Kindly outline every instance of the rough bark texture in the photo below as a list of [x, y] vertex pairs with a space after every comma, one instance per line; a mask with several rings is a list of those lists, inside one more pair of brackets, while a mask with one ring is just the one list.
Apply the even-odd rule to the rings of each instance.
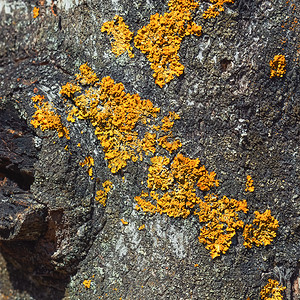
[[[236, 0], [234, 4], [228, 4], [217, 18], [204, 20], [201, 13], [209, 6], [208, 1], [201, 1], [193, 20], [204, 28], [202, 36], [186, 36], [180, 48], [180, 62], [185, 66], [184, 73], [160, 89], [154, 82], [149, 62], [144, 54], [134, 48], [135, 58], [129, 58], [126, 53], [118, 57], [113, 54], [107, 34], [101, 33], [101, 26], [117, 14], [123, 17], [130, 30], [135, 32], [147, 24], [150, 16], [156, 13], [162, 14], [168, 10], [167, 2], [154, 0], [81, 0], [35, 1], [26, 0], [13, 1], [5, 0], [0, 2], [0, 246], [0, 299], [246, 299], [259, 299], [259, 292], [271, 277], [287, 287], [283, 294], [285, 299], [300, 299], [299, 285], [300, 233], [300, 174], [299, 133], [300, 111], [299, 66], [300, 28], [296, 20], [300, 20], [300, 3], [295, 0]], [[61, 86], [72, 79], [79, 66], [87, 62], [100, 78], [108, 76], [124, 84], [127, 93], [139, 93], [142, 99], [150, 99], [166, 115], [168, 111], [174, 111], [181, 116], [175, 123], [173, 133], [184, 143], [179, 152], [192, 158], [199, 158], [209, 171], [215, 171], [221, 184], [213, 192], [233, 198], [247, 200], [249, 211], [243, 220], [251, 223], [254, 211], [270, 210], [279, 222], [277, 236], [270, 246], [245, 249], [241, 231], [236, 235], [228, 252], [214, 259], [197, 238], [201, 225], [193, 215], [184, 220], [157, 214], [151, 215], [135, 210], [135, 198], [143, 189], [141, 182], [146, 180], [150, 159], [136, 163], [130, 162], [125, 169], [115, 175], [110, 172], [100, 145], [89, 122], [78, 122], [74, 125], [66, 122], [65, 104], [59, 93]], [[58, 137], [55, 131], [43, 131], [33, 128], [30, 122], [35, 111], [31, 98], [38, 93], [44, 95], [55, 107], [70, 130], [70, 140]], [[270, 78], [269, 61], [277, 54], [285, 54], [287, 61], [287, 73], [281, 78]], [[95, 201], [95, 193], [106, 179], [114, 183], [105, 208]], [[95, 161], [93, 181], [79, 164], [87, 155], [92, 155]], [[253, 193], [244, 193], [246, 174], [251, 174], [256, 188]], [[32, 12], [35, 5], [40, 8], [39, 16], [33, 19]], [[90, 288], [85, 288], [83, 280], [91, 280]], [[119, 219], [125, 219], [129, 225], [123, 225]], [[137, 230], [144, 223], [145, 230]]]

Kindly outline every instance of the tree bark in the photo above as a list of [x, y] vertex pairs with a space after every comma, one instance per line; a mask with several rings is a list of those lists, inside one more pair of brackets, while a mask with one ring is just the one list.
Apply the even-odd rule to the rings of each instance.
[[[126, 52], [118, 56], [112, 52], [110, 37], [100, 29], [105, 22], [111, 21], [118, 14], [135, 37], [139, 30], [148, 24], [152, 15], [171, 13], [167, 1], [143, 0], [103, 0], [13, 1], [5, 0], [0, 3], [0, 271], [0, 298], [7, 299], [241, 299], [259, 299], [262, 288], [267, 285], [269, 279], [274, 279], [287, 288], [282, 293], [284, 299], [293, 300], [300, 299], [299, 285], [300, 233], [300, 155], [299, 151], [300, 109], [299, 69], [300, 43], [300, 4], [295, 0], [240, 0], [223, 4], [224, 10], [214, 18], [204, 18], [203, 13], [212, 3], [202, 0], [191, 15], [192, 21], [202, 26], [201, 36], [185, 34], [180, 44], [179, 61], [184, 67], [183, 73], [161, 87], [155, 81], [147, 54], [142, 52], [131, 42], [133, 58]], [[206, 223], [200, 223], [192, 207], [187, 218], [175, 218], [165, 213], [144, 213], [142, 208], [137, 211], [135, 197], [140, 196], [142, 191], [150, 191], [147, 181], [150, 173], [151, 157], [166, 156], [170, 161], [169, 169], [179, 153], [191, 160], [199, 159], [208, 172], [215, 172], [219, 184], [208, 191], [195, 188], [197, 197], [202, 199], [211, 193], [231, 199], [246, 200], [249, 212], [237, 214], [244, 224], [252, 224], [255, 211], [262, 213], [269, 209], [279, 225], [275, 238], [268, 246], [245, 248], [242, 228], [236, 231], [228, 251], [214, 258], [197, 237]], [[112, 173], [106, 151], [95, 133], [95, 128], [88, 118], [79, 118], [73, 123], [68, 121], [68, 105], [75, 106], [76, 98], [63, 95], [60, 91], [67, 82], [76, 83], [75, 74], [80, 74], [79, 67], [86, 63], [97, 75], [100, 81], [109, 75], [116, 83], [123, 83], [126, 93], [139, 95], [140, 99], [149, 99], [160, 111], [154, 121], [156, 125], [172, 111], [179, 115], [172, 128], [173, 140], [180, 140], [182, 146], [170, 153], [158, 145], [154, 153], [143, 154], [141, 161], [126, 160], [127, 165]], [[70, 134], [59, 137], [57, 130], [41, 130], [40, 126], [33, 127], [32, 121], [37, 108], [31, 99], [38, 95], [43, 95]], [[271, 78], [270, 62], [277, 55], [285, 55], [287, 71]], [[112, 187], [107, 193], [106, 207], [95, 200], [105, 181], [112, 181]], [[141, 140], [151, 125], [142, 122], [133, 129]], [[247, 174], [253, 178], [254, 191], [245, 191]], [[82, 164], [87, 156], [94, 159], [93, 167]], [[38, 16], [32, 17], [35, 6], [38, 10]], [[90, 87], [78, 83], [83, 91]], [[180, 168], [186, 178], [191, 174]]]

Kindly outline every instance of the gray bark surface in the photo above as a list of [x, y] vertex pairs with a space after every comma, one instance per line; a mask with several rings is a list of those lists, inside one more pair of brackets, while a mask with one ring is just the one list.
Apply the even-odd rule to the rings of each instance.
[[[108, 36], [101, 32], [101, 25], [119, 14], [134, 33], [148, 23], [151, 15], [168, 11], [167, 1], [109, 0], [13, 1], [5, 0], [0, 2], [0, 256], [0, 299], [231, 299], [260, 299], [259, 293], [270, 277], [286, 287], [283, 299], [293, 300], [300, 299], [300, 154], [299, 150], [300, 116], [300, 75], [299, 71], [300, 27], [294, 19], [300, 20], [300, 5], [298, 1], [236, 0], [234, 4], [224, 4], [225, 10], [216, 19], [203, 20], [202, 13], [209, 6], [209, 1], [201, 1], [193, 20], [203, 27], [202, 36], [185, 36], [179, 51], [180, 61], [185, 67], [183, 74], [161, 88], [155, 84], [147, 57], [134, 47], [134, 59], [125, 54], [117, 57], [112, 53]], [[87, 62], [101, 79], [106, 76], [124, 84], [126, 92], [133, 94], [138, 93], [142, 99], [149, 99], [161, 109], [160, 118], [172, 110], [180, 115], [173, 128], [174, 136], [182, 141], [182, 147], [169, 157], [173, 157], [179, 152], [194, 159], [199, 158], [209, 172], [215, 171], [221, 185], [212, 191], [238, 200], [247, 199], [249, 211], [243, 218], [244, 223], [252, 223], [254, 211], [264, 212], [268, 208], [279, 223], [278, 235], [269, 246], [244, 248], [241, 229], [235, 236], [228, 251], [213, 260], [208, 250], [197, 240], [201, 226], [195, 215], [184, 219], [136, 211], [134, 197], [140, 195], [147, 178], [150, 159], [135, 163], [129, 161], [126, 168], [115, 174], [110, 172], [101, 146], [95, 135], [93, 126], [87, 121], [71, 124], [66, 121], [65, 103], [59, 93], [62, 85], [74, 79], [79, 66]], [[35, 88], [53, 104], [61, 115], [63, 123], [70, 128], [70, 140], [58, 137], [56, 131], [35, 129], [30, 123], [35, 110], [32, 100]], [[270, 78], [269, 61], [277, 54], [284, 54], [287, 61], [286, 74], [281, 78]], [[96, 192], [107, 179], [114, 183], [105, 208], [95, 201]], [[79, 164], [90, 154], [95, 160], [93, 181]], [[253, 193], [245, 193], [246, 174], [251, 174], [256, 189]], [[31, 12], [36, 5], [40, 7], [39, 16], [34, 19]], [[83, 285], [84, 280], [91, 280], [90, 289]], [[126, 220], [129, 225], [123, 225], [120, 219]], [[145, 230], [137, 230], [144, 223]]]

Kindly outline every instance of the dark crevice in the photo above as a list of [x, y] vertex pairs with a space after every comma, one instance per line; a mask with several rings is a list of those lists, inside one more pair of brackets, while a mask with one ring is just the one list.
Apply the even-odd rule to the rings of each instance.
[[[69, 281], [69, 276], [64, 275], [60, 277], [52, 273], [49, 277], [49, 272], [46, 278], [43, 275], [42, 269], [46, 267], [41, 264], [37, 272], [36, 261], [37, 260], [35, 249], [38, 243], [34, 241], [16, 241], [14, 242], [5, 242], [5, 245], [0, 246], [2, 249], [2, 254], [6, 262], [11, 282], [12, 282], [14, 289], [22, 291], [26, 291], [35, 299], [41, 299], [58, 300], [63, 298], [65, 291], [65, 289]], [[28, 263], [33, 262], [27, 266], [27, 272], [19, 269], [21, 265], [25, 270], [24, 261], [16, 261], [9, 251], [13, 251], [21, 257], [28, 260]]]
[[[17, 165], [11, 164], [6, 165], [2, 163], [1, 165], [0, 163], [0, 177], [5, 178], [5, 177], [14, 182], [18, 185], [19, 188], [25, 191], [29, 191], [30, 190], [30, 186], [32, 185], [34, 181], [34, 177], [32, 173], [26, 173], [26, 172], [19, 169]], [[1, 156], [0, 158], [0, 162], [2, 160]]]
[[226, 72], [232, 65], [232, 61], [227, 59], [228, 58], [225, 58], [220, 61], [221, 70], [222, 72]]
[[300, 263], [298, 263], [296, 270], [293, 274], [290, 280], [291, 285], [291, 289], [290, 294], [291, 292], [290, 299], [295, 300], [299, 300], [300, 298]]
[[34, 144], [34, 134], [28, 126], [26, 122], [20, 117], [19, 113], [13, 105], [9, 104], [0, 109], [0, 185], [2, 188], [2, 193], [7, 187], [9, 191], [14, 187], [28, 192], [34, 181], [34, 163], [36, 162], [38, 150]]
[[[12, 216], [18, 214], [22, 216], [19, 222], [7, 227], [7, 232], [1, 232], [5, 236], [1, 236], [0, 245], [1, 252], [7, 263], [7, 267], [11, 281], [15, 289], [22, 291], [26, 291], [36, 299], [53, 299], [58, 300], [63, 298], [65, 289], [70, 279], [70, 275], [75, 273], [78, 262], [74, 259], [71, 266], [56, 267], [60, 257], [54, 258], [54, 253], [59, 250], [59, 242], [56, 236], [66, 234], [66, 229], [63, 218], [65, 212], [61, 209], [49, 211], [32, 202], [33, 208], [27, 206], [23, 211], [16, 207], [17, 211], [13, 212], [6, 210], [8, 214]], [[34, 236], [29, 236], [31, 231], [37, 232]], [[7, 241], [2, 239], [8, 237]]]

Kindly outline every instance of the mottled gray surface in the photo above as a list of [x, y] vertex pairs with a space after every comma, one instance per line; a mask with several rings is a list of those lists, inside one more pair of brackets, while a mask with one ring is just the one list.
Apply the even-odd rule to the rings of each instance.
[[[51, 1], [45, 1], [38, 18], [32, 19], [32, 11], [36, 1], [0, 1], [0, 97], [1, 109], [13, 106], [35, 136], [34, 141], [38, 159], [34, 164], [34, 182], [30, 188], [31, 195], [38, 204], [46, 207], [48, 231], [32, 246], [32, 268], [28, 268], [28, 261], [23, 262], [26, 267], [5, 255], [0, 260], [0, 297], [4, 299], [176, 299], [259, 299], [259, 292], [271, 277], [286, 286], [285, 299], [299, 299], [300, 199], [299, 181], [300, 177], [299, 131], [300, 107], [298, 46], [300, 27], [293, 27], [291, 20], [299, 18], [300, 6], [296, 1], [279, 1], [241, 0], [230, 6], [216, 19], [204, 20], [200, 15], [207, 3], [201, 3], [194, 20], [203, 26], [202, 37], [190, 36], [184, 39], [179, 54], [185, 69], [184, 74], [160, 89], [154, 82], [148, 59], [135, 48], [133, 60], [126, 54], [116, 58], [111, 51], [109, 40], [100, 30], [103, 23], [119, 13], [134, 32], [148, 23], [150, 15], [167, 11], [166, 1], [119, 0], [56, 1], [57, 17], [50, 10]], [[209, 252], [197, 240], [201, 224], [192, 216], [185, 220], [170, 218], [164, 215], [147, 215], [134, 209], [134, 197], [140, 194], [142, 187], [141, 182], [147, 178], [147, 162], [129, 164], [122, 174], [112, 175], [107, 167], [101, 147], [93, 133], [95, 129], [86, 121], [70, 127], [70, 140], [58, 138], [56, 132], [35, 130], [30, 123], [34, 110], [31, 99], [35, 87], [55, 105], [66, 121], [64, 104], [59, 95], [60, 86], [71, 79], [85, 61], [95, 70], [99, 78], [110, 76], [117, 82], [122, 82], [129, 93], [139, 93], [142, 99], [149, 99], [162, 110], [162, 115], [171, 110], [177, 112], [182, 118], [175, 123], [174, 132], [183, 142], [182, 153], [201, 160], [209, 171], [216, 171], [221, 186], [215, 190], [219, 194], [238, 199], [246, 199], [250, 210], [245, 220], [251, 221], [253, 212], [270, 209], [280, 225], [275, 241], [268, 247], [245, 249], [240, 231], [228, 252], [212, 261]], [[94, 201], [95, 191], [102, 186], [95, 180], [91, 181], [85, 170], [77, 164], [90, 154], [95, 158], [95, 175], [100, 181], [111, 180], [114, 186], [105, 209]], [[269, 60], [277, 54], [285, 54], [287, 61], [287, 74], [282, 78], [270, 78]], [[252, 174], [256, 191], [251, 194], [243, 192], [246, 174]], [[91, 279], [91, 287], [85, 290], [82, 281]], [[119, 221], [124, 218], [129, 224], [125, 226]], [[7, 202], [11, 195], [0, 198]], [[137, 230], [144, 223], [146, 230]], [[67, 145], [72, 155], [63, 148]]]

